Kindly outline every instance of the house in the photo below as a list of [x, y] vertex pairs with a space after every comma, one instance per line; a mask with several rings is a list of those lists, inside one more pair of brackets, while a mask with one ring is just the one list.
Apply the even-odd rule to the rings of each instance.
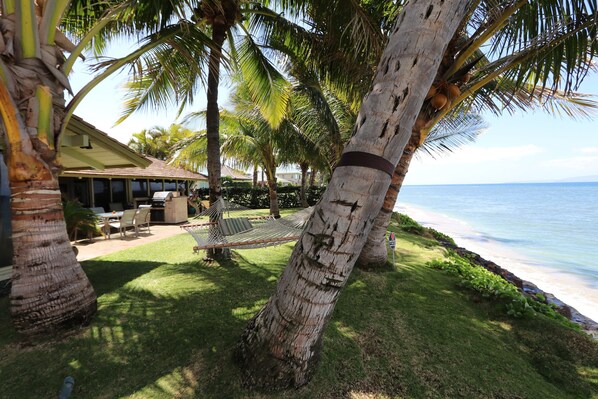
[[[79, 200], [85, 207], [102, 207], [109, 211], [110, 204], [121, 203], [123, 208], [132, 207], [149, 200], [155, 191], [188, 190], [195, 181], [207, 181], [206, 176], [176, 168], [154, 158], [141, 156], [127, 146], [119, 142], [78, 117], [73, 116], [68, 125], [61, 144], [59, 159], [64, 168], [59, 178], [60, 188], [65, 198]], [[10, 194], [7, 175], [7, 168], [0, 150], [0, 282], [9, 278], [11, 274], [12, 246], [10, 235]]]
[[161, 160], [147, 156], [145, 157], [150, 163], [146, 168], [134, 167], [111, 168], [102, 170], [64, 170], [59, 179], [61, 190], [66, 198], [78, 200], [87, 207], [102, 207], [106, 210], [110, 210], [112, 204], [119, 204], [124, 208], [136, 208], [141, 204], [148, 203], [156, 191], [181, 191], [187, 194], [194, 182], [207, 182], [207, 176], [174, 167]]

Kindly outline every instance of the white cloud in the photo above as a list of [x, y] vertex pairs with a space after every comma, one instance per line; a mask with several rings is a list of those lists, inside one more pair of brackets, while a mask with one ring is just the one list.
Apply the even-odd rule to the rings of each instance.
[[519, 160], [543, 152], [542, 148], [535, 145], [531, 145], [504, 147], [480, 147], [469, 145], [462, 147], [447, 155], [439, 157], [434, 161], [427, 156], [422, 156], [420, 162], [427, 163], [434, 163], [436, 166], [441, 165], [452, 165], [475, 164], [479, 164], [491, 162], [508, 160], [513, 161]]
[[578, 153], [579, 152], [583, 154], [598, 154], [598, 147], [586, 147], [578, 149]]

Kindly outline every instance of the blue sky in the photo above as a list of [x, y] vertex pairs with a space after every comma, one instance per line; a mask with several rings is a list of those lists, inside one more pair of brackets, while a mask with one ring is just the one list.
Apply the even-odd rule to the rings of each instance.
[[[436, 159], [426, 156], [413, 160], [405, 184], [459, 184], [554, 181], [580, 176], [598, 176], [598, 112], [593, 121], [583, 120], [574, 120], [553, 116], [541, 111], [500, 116], [484, 115], [489, 127], [474, 144], [468, 145], [452, 153]], [[176, 106], [167, 111], [147, 111], [134, 115], [118, 126], [113, 126], [122, 111], [123, 85], [127, 74], [123, 72], [108, 79], [93, 90], [78, 107], [75, 113], [119, 141], [126, 143], [134, 132], [157, 125], [167, 127], [176, 120]], [[83, 63], [77, 62], [71, 79], [74, 92], [78, 91], [91, 77]], [[598, 96], [598, 74], [594, 73], [585, 80], [580, 91]], [[205, 109], [205, 91], [196, 96], [197, 102], [186, 111]], [[221, 106], [226, 104], [227, 90], [224, 84], [220, 88]]]

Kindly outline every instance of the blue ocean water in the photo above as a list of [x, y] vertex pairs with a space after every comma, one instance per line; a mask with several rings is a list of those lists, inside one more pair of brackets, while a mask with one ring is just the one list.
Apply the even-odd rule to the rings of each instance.
[[531, 259], [537, 269], [547, 268], [567, 274], [580, 280], [589, 288], [598, 290], [598, 183], [537, 183], [532, 184], [452, 185], [416, 186], [403, 186], [397, 201], [397, 206], [410, 205], [466, 222], [476, 230], [478, 242], [486, 240], [490, 243], [498, 243]]

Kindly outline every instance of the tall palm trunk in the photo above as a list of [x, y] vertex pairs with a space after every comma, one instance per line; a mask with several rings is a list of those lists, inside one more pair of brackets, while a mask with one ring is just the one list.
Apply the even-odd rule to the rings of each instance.
[[259, 166], [255, 165], [253, 171], [253, 179], [252, 184], [254, 188], [257, 187], [258, 183], [258, 167]]
[[422, 133], [420, 128], [421, 124], [416, 123], [409, 141], [402, 154], [398, 164], [393, 174], [390, 185], [386, 193], [382, 207], [375, 219], [371, 230], [357, 261], [357, 267], [370, 270], [380, 268], [384, 266], [388, 258], [388, 253], [386, 245], [386, 234], [387, 230], [397, 198], [409, 168], [412, 159], [416, 151], [420, 144], [420, 138]]
[[212, 39], [214, 43], [214, 47], [210, 49], [207, 95], [206, 124], [207, 148], [207, 153], [208, 157], [207, 164], [208, 173], [209, 195], [210, 203], [213, 203], [221, 197], [221, 170], [219, 126], [220, 117], [219, 115], [218, 96], [220, 68], [222, 53], [222, 46], [226, 37], [226, 29], [224, 24], [214, 24], [212, 28]]
[[[222, 24], [214, 24], [212, 27], [212, 38], [214, 45], [210, 51], [208, 77], [207, 97], [206, 120], [207, 154], [207, 164], [209, 191], [209, 198], [210, 204], [215, 203], [221, 196], [221, 159], [219, 130], [220, 114], [219, 116], [218, 96], [220, 68], [222, 53], [222, 46], [226, 37], [226, 27]], [[227, 252], [220, 249], [210, 249], [206, 251], [208, 257], [227, 257]]]
[[307, 174], [309, 165], [308, 164], [303, 162], [304, 163], [300, 163], [301, 175], [301, 179], [300, 196], [301, 206], [305, 208], [309, 206], [308, 202], [307, 201], [306, 189], [307, 181]]
[[359, 116], [355, 133], [348, 145], [322, 199], [315, 210], [294, 250], [291, 260], [281, 276], [274, 295], [249, 323], [239, 343], [237, 355], [243, 369], [245, 384], [270, 389], [305, 385], [310, 379], [321, 356], [323, 332], [372, 226], [373, 220], [379, 211], [393, 171], [406, 144], [428, 89], [431, 85], [446, 47], [465, 14], [468, 2], [457, 0], [428, 0], [408, 3], [398, 18], [387, 46], [383, 54], [370, 92], [364, 100]]
[[90, 282], [77, 261], [69, 240], [64, 219], [57, 177], [45, 173], [46, 178], [21, 181], [15, 178], [10, 181], [12, 204], [12, 224], [14, 255], [12, 289], [10, 294], [11, 306], [11, 315], [17, 330], [25, 334], [33, 334], [59, 328], [85, 324], [90, 320], [96, 309], [96, 297]]
[[309, 186], [313, 187], [314, 185], [315, 187], [315, 181], [317, 173], [317, 170], [312, 167], [312, 172], [310, 176], [309, 182]]
[[10, 311], [16, 330], [28, 336], [88, 322], [96, 309], [96, 296], [90, 283], [72, 251], [65, 224], [58, 182], [60, 166], [56, 160], [56, 148], [59, 144], [59, 133], [64, 122], [64, 85], [69, 84], [58, 68], [63, 62], [63, 55], [56, 46], [48, 43], [46, 36], [40, 36], [41, 43], [32, 41], [39, 31], [33, 29], [29, 33], [22, 20], [32, 4], [24, 1], [19, 4], [21, 13], [0, 16], [2, 24], [2, 45], [6, 44], [2, 53], [1, 63], [3, 72], [0, 87], [1, 137], [5, 139], [6, 158], [11, 196], [11, 220], [13, 247], [13, 272], [10, 299]]
[[278, 204], [277, 185], [275, 173], [275, 168], [270, 169], [266, 172], [269, 194], [270, 210], [270, 214], [276, 218], [280, 217], [279, 205]]

